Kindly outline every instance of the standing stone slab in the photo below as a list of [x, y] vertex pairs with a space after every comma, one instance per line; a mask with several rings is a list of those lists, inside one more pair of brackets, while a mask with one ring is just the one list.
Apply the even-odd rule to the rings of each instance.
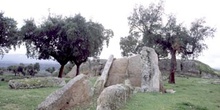
[[142, 52], [141, 50], [141, 55], [142, 63], [141, 61], [142, 66], [142, 70], [141, 87], [142, 92], [159, 92], [160, 90], [161, 73], [158, 66], [158, 57], [155, 51], [154, 50], [154, 49], [147, 47], [143, 47]]
[[95, 83], [94, 87], [94, 91], [96, 95], [100, 94], [104, 88], [105, 84], [107, 80], [109, 71], [111, 67], [112, 63], [114, 59], [114, 57], [115, 56], [111, 55], [110, 56], [106, 63], [103, 71], [101, 75], [97, 80]]
[[108, 74], [109, 74], [108, 77], [107, 81], [105, 85], [106, 87], [117, 84], [124, 83], [124, 80], [128, 78], [127, 70], [128, 64], [128, 58], [126, 57], [124, 58], [120, 58], [113, 61], [112, 65]]
[[62, 110], [70, 108], [74, 108], [74, 106], [87, 101], [90, 100], [93, 94], [92, 89], [91, 91], [91, 86], [88, 81], [86, 76], [82, 74], [81, 74], [76, 77], [68, 82], [64, 87], [52, 93], [40, 104], [38, 106], [37, 110]]
[[129, 57], [129, 62], [127, 72], [128, 70], [128, 78], [131, 82], [131, 85], [135, 87], [141, 87], [141, 77], [142, 75], [141, 70], [142, 66], [141, 61], [141, 56], [139, 55], [134, 55], [136, 56]]

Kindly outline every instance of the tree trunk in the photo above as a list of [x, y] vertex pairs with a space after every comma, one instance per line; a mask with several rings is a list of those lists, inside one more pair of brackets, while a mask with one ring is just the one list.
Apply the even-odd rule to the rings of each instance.
[[76, 76], [80, 74], [79, 73], [80, 65], [76, 65], [77, 67], [76, 72]]
[[170, 51], [171, 55], [171, 65], [169, 66], [171, 66], [170, 70], [169, 83], [171, 84], [175, 84], [175, 74], [177, 62], [176, 61], [176, 50], [172, 50]]
[[64, 68], [65, 65], [61, 65], [59, 73], [58, 78], [62, 78], [62, 76]]

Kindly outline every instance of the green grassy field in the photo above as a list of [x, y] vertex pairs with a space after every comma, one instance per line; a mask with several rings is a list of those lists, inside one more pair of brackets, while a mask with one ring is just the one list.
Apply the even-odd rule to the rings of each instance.
[[49, 94], [58, 89], [58, 87], [43, 88], [33, 89], [23, 89], [17, 90], [9, 89], [8, 83], [6, 82], [2, 82], [1, 80], [0, 85], [0, 110], [32, 110], [36, 109], [37, 105], [45, 99]]
[[[165, 83], [165, 88], [173, 89], [177, 92], [173, 94], [149, 93], [140, 93], [134, 94], [131, 98], [121, 110], [220, 110], [220, 84], [212, 84], [213, 80], [204, 79], [196, 78], [190, 78], [176, 77], [176, 85]], [[9, 89], [7, 82], [0, 81], [0, 110], [32, 110], [36, 109], [37, 105], [45, 99], [49, 94], [58, 89], [58, 87], [47, 88], [29, 89], [25, 89], [15, 90]], [[84, 107], [88, 110], [95, 110], [96, 101], [95, 98], [91, 104], [91, 107]], [[94, 83], [96, 78], [89, 79]], [[85, 109], [77, 107], [77, 110], [83, 110]]]
[[196, 78], [188, 78], [190, 79], [184, 78], [176, 78], [176, 84], [174, 85], [165, 83], [165, 87], [173, 89], [177, 92], [173, 94], [147, 93], [138, 93], [132, 96], [131, 100], [128, 101], [125, 106], [122, 110], [220, 110], [220, 83], [219, 85], [215, 84], [212, 84], [213, 80], [204, 79]]

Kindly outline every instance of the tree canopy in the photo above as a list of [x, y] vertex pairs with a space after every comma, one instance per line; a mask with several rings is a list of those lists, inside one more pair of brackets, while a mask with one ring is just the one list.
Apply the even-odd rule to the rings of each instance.
[[109, 40], [113, 35], [113, 32], [104, 28], [101, 24], [91, 21], [86, 21], [86, 19], [79, 14], [78, 14], [73, 17], [67, 17], [63, 18], [62, 16], [50, 16], [41, 24], [39, 26], [35, 24], [34, 20], [30, 19], [25, 21], [25, 25], [21, 28], [21, 32], [27, 48], [27, 55], [30, 57], [36, 57], [40, 59], [54, 59], [58, 61], [61, 66], [58, 78], [59, 77], [62, 77], [62, 73], [65, 65], [70, 61], [73, 61], [77, 66], [77, 75], [79, 72], [79, 67], [81, 63], [86, 61], [88, 57], [92, 56], [96, 56], [100, 54], [102, 50], [104, 43], [108, 44]]
[[13, 46], [15, 50], [15, 48], [18, 43], [19, 39], [17, 27], [17, 25], [16, 27], [17, 23], [14, 19], [7, 17], [5, 17], [3, 12], [0, 12], [0, 56], [2, 56], [6, 53], [7, 53]]
[[[132, 15], [128, 17], [128, 22], [130, 27], [130, 31], [128, 36], [121, 38], [120, 45], [121, 49], [123, 50], [122, 53], [123, 56], [126, 56], [134, 54], [139, 53], [141, 49], [140, 48], [144, 46], [148, 46], [154, 48], [157, 53], [158, 53], [160, 57], [166, 57], [169, 53], [171, 56], [171, 67], [169, 79], [169, 83], [175, 83], [174, 75], [176, 68], [176, 54], [181, 54], [184, 58], [191, 56], [196, 57], [208, 46], [204, 42], [205, 38], [214, 36], [215, 29], [209, 26], [206, 26], [204, 19], [198, 19], [192, 22], [190, 28], [188, 28], [181, 23], [178, 23], [176, 18], [174, 15], [170, 15], [166, 16], [164, 13], [163, 2], [158, 3], [160, 4], [150, 4], [148, 8], [144, 8], [141, 4], [139, 7], [134, 8], [134, 11]], [[162, 19], [167, 17], [167, 21]]]

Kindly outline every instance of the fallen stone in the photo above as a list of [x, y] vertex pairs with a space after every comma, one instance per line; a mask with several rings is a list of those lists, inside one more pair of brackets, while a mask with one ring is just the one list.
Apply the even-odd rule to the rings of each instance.
[[42, 103], [38, 105], [37, 110], [60, 110], [71, 109], [69, 108], [74, 109], [74, 106], [79, 105], [82, 103], [83, 103], [90, 100], [93, 95], [92, 86], [89, 81], [88, 81], [86, 76], [82, 74], [79, 75], [69, 81], [65, 86], [58, 90], [50, 94]]
[[64, 80], [56, 77], [39, 77], [39, 78], [19, 79], [10, 80], [8, 83], [10, 88], [13, 89], [29, 89], [38, 88], [47, 87], [60, 86], [64, 86], [66, 84]]

